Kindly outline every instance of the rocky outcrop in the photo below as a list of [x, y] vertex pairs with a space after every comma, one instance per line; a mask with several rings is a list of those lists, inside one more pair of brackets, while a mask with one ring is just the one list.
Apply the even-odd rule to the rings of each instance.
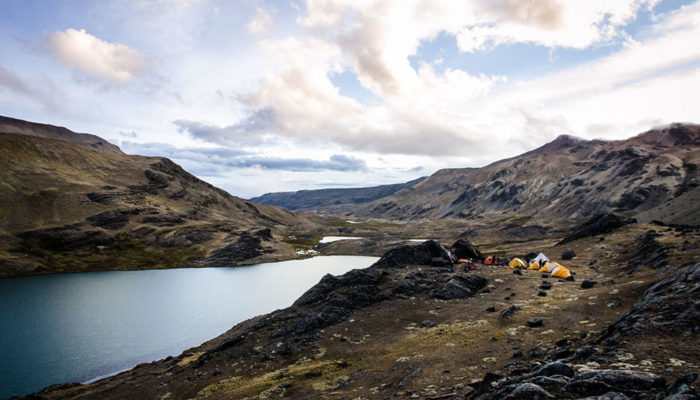
[[455, 275], [434, 294], [434, 297], [445, 300], [466, 298], [475, 294], [486, 286], [488, 282], [488, 279], [479, 275]]
[[243, 261], [249, 260], [264, 254], [264, 250], [261, 244], [261, 239], [244, 233], [236, 242], [214, 251], [204, 260], [200, 262], [201, 265], [209, 267], [231, 266]]
[[700, 262], [680, 271], [673, 275], [656, 283], [646, 290], [639, 301], [629, 310], [620, 316], [608, 329], [604, 336], [607, 341], [613, 343], [624, 337], [636, 335], [649, 330], [658, 330], [665, 331], [669, 334], [677, 335], [687, 332], [694, 334], [700, 333], [700, 284]]
[[667, 255], [669, 250], [666, 246], [662, 246], [656, 239], [659, 235], [654, 231], [650, 230], [641, 235], [637, 238], [638, 246], [630, 257], [628, 262], [629, 272], [630, 275], [638, 271], [645, 266], [647, 266], [653, 269], [657, 269], [667, 265], [668, 261]]
[[604, 213], [595, 216], [578, 228], [571, 234], [556, 244], [561, 245], [580, 239], [609, 233], [627, 224], [635, 222], [635, 220], [625, 219], [610, 213]]
[[[453, 275], [450, 268], [444, 268], [451, 264], [447, 250], [436, 241], [427, 241], [415, 246], [399, 246], [389, 251], [373, 265], [365, 269], [353, 270], [339, 277], [328, 275], [324, 276], [319, 283], [302, 295], [294, 304], [295, 309], [303, 312], [304, 316], [292, 326], [279, 334], [284, 337], [307, 334], [348, 318], [354, 310], [369, 306], [397, 295], [413, 295], [422, 294], [429, 297], [432, 292], [435, 297], [446, 299], [459, 299], [469, 297], [487, 285], [488, 280], [478, 275]], [[423, 265], [437, 267], [432, 269], [404, 274], [396, 270], [409, 265]], [[439, 281], [447, 282], [438, 288]]]

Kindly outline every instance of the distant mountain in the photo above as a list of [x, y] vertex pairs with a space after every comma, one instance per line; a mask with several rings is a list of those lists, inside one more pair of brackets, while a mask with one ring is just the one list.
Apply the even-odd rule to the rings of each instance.
[[425, 219], [446, 218], [469, 219], [509, 219], [551, 221], [586, 218], [601, 212], [613, 212], [635, 217], [643, 221], [657, 220], [668, 223], [700, 225], [700, 178], [697, 170], [700, 159], [700, 125], [677, 123], [648, 131], [626, 140], [611, 141], [595, 140], [590, 141], [564, 135], [545, 145], [516, 157], [496, 162], [482, 168], [449, 169], [441, 170], [420, 182], [393, 194], [370, 202], [337, 208], [336, 212], [354, 216], [396, 219]]
[[294, 257], [294, 249], [282, 241], [290, 234], [320, 230], [324, 223], [312, 215], [293, 213], [279, 208], [256, 204], [233, 196], [197, 178], [166, 158], [125, 155], [117, 147], [94, 135], [76, 134], [68, 129], [2, 117], [0, 123], [0, 277], [31, 273], [115, 269], [135, 269], [208, 265], [228, 265]]
[[399, 184], [384, 185], [372, 187], [310, 190], [304, 190], [293, 192], [284, 192], [268, 193], [258, 197], [252, 198], [250, 200], [257, 203], [281, 207], [290, 210], [317, 210], [331, 206], [353, 205], [365, 203], [392, 195], [399, 191], [412, 186], [422, 181], [426, 177], [422, 177], [405, 183]]

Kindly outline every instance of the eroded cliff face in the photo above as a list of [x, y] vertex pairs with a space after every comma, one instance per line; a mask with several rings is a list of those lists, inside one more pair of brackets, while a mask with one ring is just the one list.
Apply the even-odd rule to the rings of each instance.
[[[338, 276], [326, 276], [288, 308], [246, 321], [219, 337], [175, 357], [139, 366], [128, 372], [87, 385], [50, 386], [33, 398], [53, 399], [66, 398], [222, 399], [235, 398], [470, 398], [491, 399], [550, 398], [573, 399], [594, 397], [628, 399], [665, 398], [695, 398], [694, 381], [700, 362], [700, 352], [694, 340], [699, 331], [697, 292], [700, 288], [699, 230], [683, 227], [671, 228], [632, 223], [605, 232], [574, 239], [563, 246], [554, 241], [513, 244], [508, 255], [524, 257], [527, 252], [544, 251], [553, 259], [568, 249], [576, 255], [564, 263], [574, 274], [574, 280], [561, 280], [537, 271], [518, 271], [476, 263], [475, 271], [451, 262], [445, 246], [434, 241], [393, 249], [371, 267]], [[473, 249], [489, 255], [489, 249]]]
[[233, 196], [193, 176], [168, 159], [126, 155], [99, 137], [74, 133], [66, 129], [4, 118], [0, 120], [0, 218], [0, 276], [14, 276], [33, 273], [70, 272], [89, 270], [160, 268], [204, 265], [211, 266], [231, 265], [295, 257], [294, 249], [283, 240], [297, 232], [310, 233], [324, 231], [326, 223], [312, 215], [293, 213], [275, 207], [260, 205]]

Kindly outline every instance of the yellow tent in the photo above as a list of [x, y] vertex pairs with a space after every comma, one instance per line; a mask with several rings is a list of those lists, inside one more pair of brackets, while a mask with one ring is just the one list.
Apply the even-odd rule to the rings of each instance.
[[539, 271], [546, 272], [550, 272], [555, 268], [558, 266], [560, 266], [558, 263], [549, 261], [551, 262], [549, 262], [545, 263], [539, 270]]
[[557, 265], [556, 267], [552, 269], [551, 274], [551, 276], [556, 277], [564, 278], [565, 279], [572, 275], [571, 274], [569, 270], [565, 267], [560, 265]]
[[509, 266], [511, 268], [526, 268], [526, 264], [520, 259], [519, 258], [515, 258], [510, 261]]
[[528, 270], [539, 270], [540, 268], [539, 264], [536, 262], [532, 262], [528, 268]]

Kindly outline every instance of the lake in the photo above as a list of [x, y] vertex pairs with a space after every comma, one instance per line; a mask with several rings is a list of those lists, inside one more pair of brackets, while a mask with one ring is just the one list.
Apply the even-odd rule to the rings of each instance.
[[84, 382], [116, 373], [142, 363], [176, 355], [223, 333], [236, 324], [249, 318], [289, 306], [327, 273], [338, 275], [355, 268], [364, 268], [376, 261], [378, 257], [348, 256], [324, 256], [313, 258], [226, 268], [193, 268], [162, 270], [93, 272], [0, 279], [0, 399], [15, 395], [25, 395], [55, 383]]

